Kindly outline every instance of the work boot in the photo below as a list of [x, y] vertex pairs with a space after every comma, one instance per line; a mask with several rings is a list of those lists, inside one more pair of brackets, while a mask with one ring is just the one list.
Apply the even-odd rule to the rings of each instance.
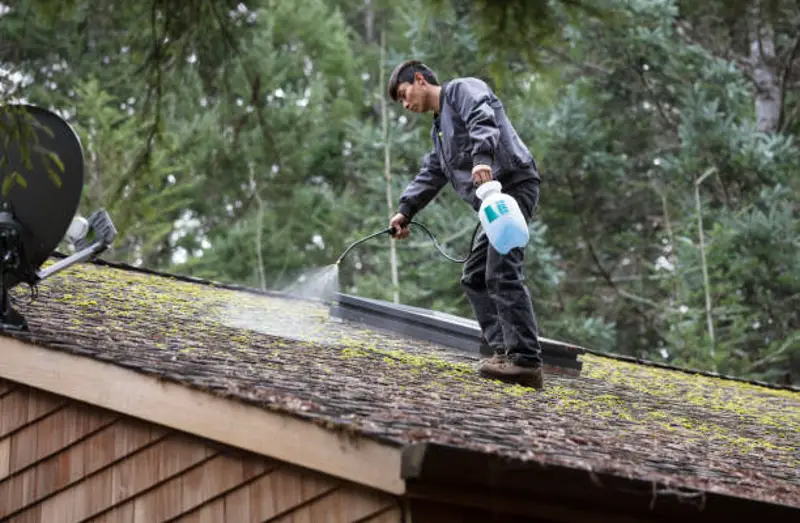
[[496, 353], [495, 349], [488, 343], [485, 338], [481, 338], [481, 342], [479, 348], [479, 357], [486, 358], [490, 357]]
[[478, 371], [482, 373], [482, 369], [486, 366], [495, 366], [504, 364], [506, 361], [506, 356], [498, 353], [494, 353], [491, 357], [482, 358], [478, 366]]
[[479, 367], [478, 371], [480, 376], [489, 379], [496, 379], [508, 383], [517, 384], [538, 389], [543, 389], [543, 374], [541, 365], [533, 366], [521, 366], [511, 362], [505, 356], [497, 355], [497, 359], [491, 358], [483, 361]]

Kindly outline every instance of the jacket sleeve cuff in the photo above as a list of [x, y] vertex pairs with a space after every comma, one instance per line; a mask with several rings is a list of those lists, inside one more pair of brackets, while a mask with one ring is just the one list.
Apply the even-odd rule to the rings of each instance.
[[414, 212], [410, 205], [406, 203], [401, 203], [403, 204], [400, 204], [397, 212], [398, 212], [404, 215], [407, 219], [409, 221], [411, 220], [415, 213]]
[[473, 167], [477, 165], [481, 165], [481, 164], [490, 166], [493, 165], [494, 158], [491, 154], [480, 153], [473, 156]]

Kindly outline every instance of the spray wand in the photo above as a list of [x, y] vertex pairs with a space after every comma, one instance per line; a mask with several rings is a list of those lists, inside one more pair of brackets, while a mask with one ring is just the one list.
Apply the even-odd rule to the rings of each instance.
[[[430, 238], [436, 248], [443, 257], [455, 263], [465, 263], [469, 256], [469, 252], [464, 258], [460, 259], [455, 258], [447, 254], [443, 249], [429, 229], [420, 223], [415, 221], [410, 221], [408, 225], [413, 225], [418, 227], [424, 231]], [[335, 263], [337, 267], [348, 253], [355, 247], [371, 239], [383, 234], [396, 235], [396, 228], [392, 226], [364, 237], [352, 243], [340, 256]], [[473, 233], [470, 246], [472, 246], [481, 223], [478, 223]]]

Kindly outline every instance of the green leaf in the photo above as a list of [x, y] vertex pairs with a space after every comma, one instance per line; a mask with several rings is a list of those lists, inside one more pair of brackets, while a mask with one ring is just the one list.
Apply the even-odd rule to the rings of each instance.
[[2, 194], [4, 198], [7, 197], [10, 191], [15, 183], [19, 185], [24, 188], [27, 188], [27, 182], [23, 176], [18, 172], [13, 170], [13, 172], [5, 176], [2, 183]]
[[50, 168], [48, 166], [48, 177], [53, 183], [56, 187], [61, 188], [62, 184], [62, 181], [60, 176], [54, 171]]
[[14, 180], [13, 175], [6, 175], [3, 180], [2, 187], [2, 194], [4, 198], [7, 197], [10, 190], [13, 184]]

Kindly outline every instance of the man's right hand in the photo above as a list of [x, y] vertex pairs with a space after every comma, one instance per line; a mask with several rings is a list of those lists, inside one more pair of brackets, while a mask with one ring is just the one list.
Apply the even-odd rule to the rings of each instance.
[[401, 213], [396, 213], [390, 220], [389, 224], [394, 230], [393, 237], [397, 239], [404, 239], [408, 237], [410, 233], [408, 226], [408, 220], [406, 216]]

